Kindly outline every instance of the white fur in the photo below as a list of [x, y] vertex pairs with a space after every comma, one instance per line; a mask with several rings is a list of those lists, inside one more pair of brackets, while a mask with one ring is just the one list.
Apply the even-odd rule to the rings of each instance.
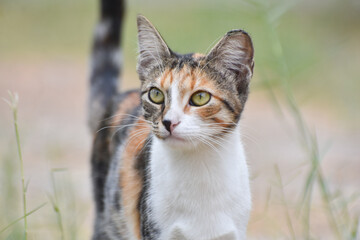
[[[171, 121], [174, 123], [176, 123], [180, 121], [184, 118], [184, 112], [182, 111], [183, 107], [181, 106], [185, 105], [180, 101], [182, 100], [179, 95], [178, 82], [178, 81], [179, 80], [175, 79], [174, 83], [171, 88], [171, 104], [169, 109], [167, 113], [165, 114], [164, 119], [166, 119]], [[187, 99], [185, 98], [184, 98], [185, 100]]]
[[95, 38], [102, 41], [108, 34], [110, 30], [110, 21], [108, 20], [104, 20], [100, 22], [99, 22], [95, 29]]
[[223, 140], [226, 144], [217, 151], [205, 144], [193, 149], [187, 150], [170, 147], [166, 142], [155, 137], [152, 148], [150, 164], [151, 175], [149, 201], [152, 207], [153, 218], [161, 230], [160, 240], [178, 239], [197, 240], [237, 240], [246, 239], [246, 231], [251, 205], [251, 198], [249, 185], [248, 172], [245, 156], [240, 136], [240, 131], [238, 127]]

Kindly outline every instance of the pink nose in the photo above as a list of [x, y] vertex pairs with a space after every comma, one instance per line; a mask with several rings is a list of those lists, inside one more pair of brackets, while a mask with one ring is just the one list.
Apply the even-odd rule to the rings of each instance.
[[171, 122], [173, 121], [167, 120], [163, 120], [162, 122], [165, 127], [167, 130], [168, 131], [171, 133], [173, 132], [174, 128], [180, 124], [180, 121], [179, 121], [175, 123]]

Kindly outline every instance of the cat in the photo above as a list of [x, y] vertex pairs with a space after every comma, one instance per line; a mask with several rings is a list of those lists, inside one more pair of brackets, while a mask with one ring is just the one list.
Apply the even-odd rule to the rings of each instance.
[[124, 92], [117, 92], [117, 80], [121, 64], [121, 53], [119, 49], [124, 11], [124, 2], [119, 0], [101, 0], [101, 18], [95, 30], [90, 81], [89, 112], [89, 125], [94, 137], [91, 162], [96, 213], [93, 240], [237, 240], [246, 239], [246, 232], [251, 206], [251, 198], [248, 169], [240, 134], [239, 122], [247, 99], [254, 65], [254, 51], [251, 37], [243, 30], [231, 30], [205, 55], [199, 53], [182, 55], [171, 50], [154, 26], [142, 15], [137, 16], [139, 56], [137, 70], [141, 85], [140, 89]]

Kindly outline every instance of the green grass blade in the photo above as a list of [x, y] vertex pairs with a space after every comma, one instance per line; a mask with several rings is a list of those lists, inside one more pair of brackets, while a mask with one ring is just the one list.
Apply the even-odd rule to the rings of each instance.
[[356, 217], [358, 218], [355, 220], [351, 230], [351, 239], [353, 240], [357, 240], [360, 236], [360, 217]]
[[58, 224], [61, 237], [61, 240], [63, 240], [65, 239], [65, 235], [63, 223], [63, 219], [61, 210], [59, 206], [59, 196], [58, 191], [56, 185], [55, 178], [55, 174], [59, 172], [64, 172], [68, 170], [65, 168], [53, 168], [51, 171], [51, 182], [53, 187], [54, 193], [54, 197], [49, 196], [50, 199], [55, 213], [56, 213], [57, 219]]
[[24, 169], [20, 139], [20, 136], [18, 126], [17, 108], [19, 99], [18, 94], [8, 91], [10, 97], [10, 101], [6, 101], [10, 106], [12, 110], [13, 114], [13, 119], [14, 127], [16, 138], [18, 154], [20, 162], [21, 176], [22, 190], [23, 206], [23, 210], [24, 218], [23, 216], [24, 222], [24, 239], [27, 240], [27, 234], [28, 230], [27, 223], [27, 197], [26, 199], [27, 184], [25, 184]]
[[280, 184], [281, 196], [285, 211], [286, 219], [288, 227], [289, 230], [291, 235], [291, 239], [296, 240], [296, 236], [295, 232], [291, 218], [288, 207], [288, 203], [287, 203], [284, 191], [284, 186], [281, 175], [278, 165], [275, 165], [275, 171], [278, 178], [279, 184]]
[[2, 229], [0, 230], [0, 234], [2, 233], [18, 222], [30, 215], [37, 211], [46, 205], [47, 204], [46, 202], [42, 204], [37, 207], [23, 216], [15, 220], [8, 225]]

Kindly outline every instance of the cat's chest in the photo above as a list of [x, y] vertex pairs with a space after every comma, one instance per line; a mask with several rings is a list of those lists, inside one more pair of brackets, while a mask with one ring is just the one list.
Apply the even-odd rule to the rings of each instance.
[[[238, 236], [242, 235], [241, 225], [246, 225], [251, 204], [247, 169], [243, 152], [241, 146], [230, 153], [230, 152], [219, 152], [215, 154], [209, 154], [209, 152], [191, 154], [171, 153], [155, 142], [152, 149], [150, 169], [151, 173], [149, 201], [152, 209], [153, 218], [160, 228], [162, 233], [161, 239], [212, 239], [213, 236], [234, 236], [225, 239], [233, 240], [242, 239]], [[174, 237], [178, 235], [183, 237]]]

